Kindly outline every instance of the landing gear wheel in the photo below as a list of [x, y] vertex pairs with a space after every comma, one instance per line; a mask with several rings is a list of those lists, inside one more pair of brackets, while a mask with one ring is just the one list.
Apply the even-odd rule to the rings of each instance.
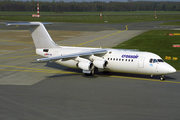
[[84, 73], [85, 76], [90, 76], [94, 75], [94, 68], [93, 71], [92, 69], [90, 73]]
[[163, 75], [161, 75], [160, 78], [161, 81], [165, 80], [165, 76]]
[[90, 75], [94, 75], [94, 69], [92, 69]]

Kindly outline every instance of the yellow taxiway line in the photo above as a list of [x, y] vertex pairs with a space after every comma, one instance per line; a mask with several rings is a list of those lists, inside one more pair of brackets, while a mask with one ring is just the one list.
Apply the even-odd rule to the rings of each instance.
[[52, 71], [49, 70], [41, 71], [27, 70], [23, 70], [9, 69], [0, 69], [0, 71], [10, 71], [23, 72], [30, 72], [43, 73], [57, 73], [70, 74], [82, 74], [80, 73], [72, 72], [64, 71], [50, 70]]
[[[32, 68], [26, 67], [14, 66], [4, 65], [0, 65], [0, 67], [11, 68], [16, 68], [14, 69], [0, 69], [0, 71], [12, 71], [23, 72], [27, 72], [42, 73], [51, 73], [55, 74], [53, 73], [59, 74], [57, 73], [61, 74], [59, 73], [64, 74], [84, 74], [82, 73], [72, 72], [57, 70], [42, 69], [36, 68]], [[140, 80], [145, 81], [158, 82], [173, 83], [180, 84], [180, 82], [172, 81], [168, 81], [166, 80], [162, 81], [155, 79], [140, 78], [136, 77], [119, 76], [115, 75], [107, 76], [109, 75], [97, 75], [97, 74], [94, 76], [101, 76], [105, 77], [120, 78], [125, 79]], [[21, 69], [23, 70], [20, 70]]]
[[[118, 34], [122, 32], [124, 32], [128, 30], [128, 25], [126, 25], [126, 30], [121, 31], [117, 29], [113, 29], [112, 27], [113, 30], [117, 30], [118, 32], [111, 34], [98, 38], [85, 42], [75, 46], [81, 46], [88, 43], [99, 40], [105, 38]], [[111, 29], [110, 27], [109, 29]]]
[[139, 80], [148, 81], [159, 82], [163, 82], [172, 83], [176, 83], [180, 84], [180, 82], [172, 81], [167, 81], [165, 80], [163, 81], [155, 79], [149, 79], [145, 78], [131, 77], [119, 76], [115, 76], [113, 75], [109, 77], [119, 78], [132, 79]]
[[8, 59], [19, 58], [28, 57], [37, 56], [39, 55], [29, 55], [25, 56], [20, 56], [10, 57], [0, 58], [1, 59]]
[[[57, 70], [44, 69], [34, 68], [24, 67], [16, 66], [4, 65], [0, 65], [0, 67], [11, 68], [16, 68], [14, 69], [0, 69], [0, 71], [12, 71], [27, 72], [35, 72], [39, 73], [37, 72], [48, 73], [57, 73], [72, 74], [79, 74], [76, 72], [72, 72]], [[23, 70], [20, 70], [21, 69]]]
[[28, 44], [33, 44], [33, 42], [25, 42], [12, 40], [0, 40], [0, 41], [11, 42], [15, 42]]

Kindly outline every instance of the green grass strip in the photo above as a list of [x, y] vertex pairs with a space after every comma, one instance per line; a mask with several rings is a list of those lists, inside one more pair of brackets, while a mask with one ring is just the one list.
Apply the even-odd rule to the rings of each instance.
[[[102, 14], [110, 15], [115, 14], [121, 14], [130, 15], [135, 14], [133, 15], [141, 14], [145, 14], [149, 15], [147, 14], [153, 14], [154, 16], [155, 11], [102, 11]], [[94, 14], [100, 14], [100, 11], [94, 12], [44, 12], [40, 11], [40, 14], [50, 14], [52, 15], [63, 14], [61, 15], [66, 14], [78, 14], [80, 15], [85, 14], [89, 15]], [[11, 14], [31, 14], [29, 15], [33, 14], [36, 14], [36, 11], [32, 12], [25, 11], [27, 12], [21, 11], [0, 11], [0, 14], [8, 14], [6, 15]], [[156, 11], [157, 16], [159, 14], [180, 14], [180, 11]]]
[[33, 17], [30, 15], [19, 15], [13, 14], [15, 15], [0, 15], [0, 20], [15, 21], [32, 21], [49, 22], [62, 22], [79, 23], [127, 23], [138, 22], [155, 21], [161, 21], [172, 20], [176, 20], [180, 19], [180, 16], [175, 14], [167, 15], [157, 15], [157, 19], [154, 18], [154, 15], [103, 15], [101, 20], [99, 15], [64, 15], [43, 15], [42, 13], [40, 18]]
[[[180, 44], [180, 36], [168, 36], [164, 34], [169, 33], [180, 33], [180, 31], [174, 30], [153, 30], [146, 32], [131, 39], [125, 42], [120, 44], [113, 48], [124, 49], [137, 49], [141, 51], [145, 51], [152, 52], [159, 55], [161, 57], [168, 63], [170, 64], [178, 70], [180, 70], [180, 48], [175, 48], [174, 49], [173, 44]], [[171, 60], [166, 60], [165, 58], [166, 56], [170, 56], [171, 58]], [[173, 57], [179, 58], [176, 60], [172, 60]]]
[[166, 22], [161, 25], [180, 25], [180, 21], [177, 21], [173, 22]]

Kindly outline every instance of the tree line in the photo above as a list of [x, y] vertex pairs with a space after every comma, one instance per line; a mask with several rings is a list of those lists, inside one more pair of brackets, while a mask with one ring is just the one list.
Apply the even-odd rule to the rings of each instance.
[[[78, 2], [68, 2], [68, 3], [60, 1], [61, 2], [57, 2], [53, 1], [55, 2], [40, 2], [40, 11], [43, 12], [86, 12], [106, 11], [154, 11], [155, 9], [158, 11], [180, 11], [180, 2], [151, 2], [146, 1], [130, 2], [108, 2], [110, 3], [102, 2]], [[33, 12], [37, 10], [37, 2], [35, 2], [32, 0], [31, 2], [27, 1], [27, 2], [18, 1], [4, 0], [5, 1], [0, 1], [0, 11], [26, 11]]]

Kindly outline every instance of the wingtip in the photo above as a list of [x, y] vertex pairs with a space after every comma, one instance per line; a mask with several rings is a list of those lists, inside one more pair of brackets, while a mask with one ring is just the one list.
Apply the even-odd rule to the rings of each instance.
[[7, 26], [11, 25], [9, 23], [5, 23], [6, 27]]
[[36, 59], [38, 62], [43, 60], [40, 59]]

